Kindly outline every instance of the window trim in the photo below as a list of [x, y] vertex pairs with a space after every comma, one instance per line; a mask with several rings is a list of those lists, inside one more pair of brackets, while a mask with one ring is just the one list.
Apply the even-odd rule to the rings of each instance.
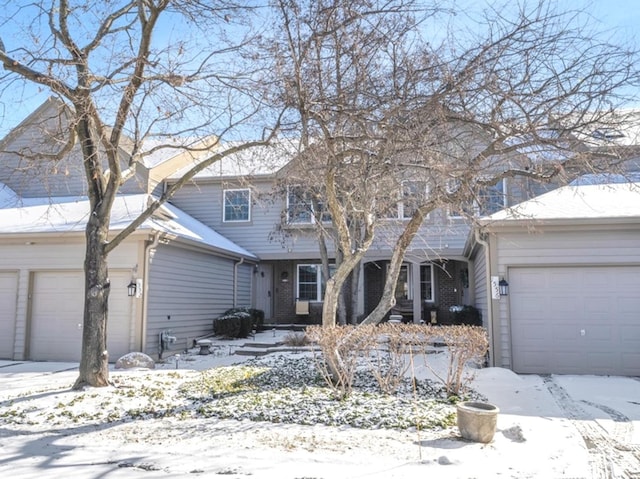
[[[223, 189], [223, 193], [222, 208], [223, 212], [222, 217], [222, 223], [246, 223], [251, 221], [251, 188], [230, 188], [228, 189]], [[227, 192], [247, 192], [247, 219], [227, 219]]]
[[[419, 265], [420, 271], [420, 294], [421, 298], [420, 298], [422, 302], [434, 303], [435, 301], [434, 287], [435, 275], [434, 267], [433, 263], [422, 263]], [[429, 279], [430, 287], [430, 298], [422, 298], [422, 287], [423, 283], [425, 283], [422, 279], [422, 267], [429, 267], [430, 271], [430, 281]]]
[[[296, 263], [296, 273], [295, 300], [300, 300], [314, 302], [323, 302], [326, 281], [324, 278], [322, 271], [322, 264], [318, 263]], [[316, 294], [315, 299], [300, 298], [300, 267], [314, 267], [316, 270]], [[329, 264], [330, 275], [334, 275], [335, 264]]]
[[[409, 183], [423, 183], [425, 188], [424, 192], [427, 199], [430, 194], [430, 186], [426, 181], [418, 180], [402, 180], [398, 199], [394, 207], [390, 208], [390, 213], [392, 212], [395, 214], [389, 214], [382, 218], [391, 221], [409, 221], [413, 216], [405, 216], [405, 185]], [[429, 212], [425, 217], [427, 220], [430, 216]]]
[[[294, 226], [298, 225], [301, 226], [306, 226], [318, 224], [316, 217], [316, 213], [312, 199], [308, 199], [309, 192], [300, 185], [287, 185], [286, 196], [286, 224]], [[307, 209], [303, 211], [309, 214], [309, 221], [292, 221], [291, 216], [291, 201], [290, 203], [291, 191], [293, 188], [299, 188], [304, 196], [303, 201]], [[325, 219], [325, 215], [329, 215], [325, 208], [322, 214], [321, 223], [324, 224], [329, 224], [332, 222], [330, 218]]]

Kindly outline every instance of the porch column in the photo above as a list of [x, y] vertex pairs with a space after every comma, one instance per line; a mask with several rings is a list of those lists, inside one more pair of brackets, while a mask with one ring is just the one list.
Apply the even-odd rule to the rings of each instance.
[[420, 272], [420, 263], [411, 261], [411, 281], [413, 292], [413, 323], [419, 323], [422, 318], [422, 299], [421, 295]]
[[360, 269], [359, 274], [360, 279], [358, 283], [357, 294], [357, 310], [355, 313], [355, 317], [358, 318], [359, 316], [364, 314], [365, 309], [364, 286], [365, 278], [364, 273], [365, 275], [364, 268], [364, 261], [360, 261], [359, 265], [357, 267]]

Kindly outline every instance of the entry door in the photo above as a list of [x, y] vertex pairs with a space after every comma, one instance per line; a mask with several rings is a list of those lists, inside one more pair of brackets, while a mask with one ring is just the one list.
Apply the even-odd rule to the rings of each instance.
[[272, 319], [273, 289], [273, 266], [270, 264], [260, 264], [256, 275], [255, 300], [255, 307], [263, 311], [265, 315], [265, 319]]

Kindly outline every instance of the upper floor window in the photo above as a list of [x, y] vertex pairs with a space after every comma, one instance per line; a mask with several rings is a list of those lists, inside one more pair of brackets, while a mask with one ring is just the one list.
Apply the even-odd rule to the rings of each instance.
[[423, 181], [408, 180], [402, 183], [402, 200], [399, 206], [399, 217], [405, 219], [410, 219], [415, 213], [418, 208], [425, 202], [428, 197], [429, 192], [428, 189], [428, 185]]
[[411, 180], [402, 181], [402, 189], [400, 193], [400, 198], [396, 205], [395, 205], [388, 210], [387, 218], [392, 219], [408, 219], [412, 218], [416, 211], [427, 199], [429, 195], [429, 191], [427, 183], [423, 181]]
[[448, 214], [450, 218], [462, 218], [472, 216], [474, 215], [475, 209], [473, 202], [465, 197], [463, 193], [463, 185], [461, 180], [455, 178], [448, 180], [446, 190], [448, 194], [457, 194], [453, 203], [450, 204], [448, 208]]
[[287, 189], [287, 223], [292, 224], [311, 224], [316, 222], [316, 211], [319, 210], [321, 221], [326, 222], [331, 220], [329, 213], [325, 210], [324, 203], [319, 201], [314, 202], [309, 193], [302, 186], [289, 186]]
[[505, 179], [499, 181], [494, 185], [488, 186], [481, 189], [478, 193], [478, 214], [482, 216], [492, 214], [503, 209], [506, 205], [505, 184]]
[[243, 222], [250, 221], [250, 211], [251, 197], [249, 189], [228, 189], [223, 192], [224, 199], [223, 210], [223, 222]]

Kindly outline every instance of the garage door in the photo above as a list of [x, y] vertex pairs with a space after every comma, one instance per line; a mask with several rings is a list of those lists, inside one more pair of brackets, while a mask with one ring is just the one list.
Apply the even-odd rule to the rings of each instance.
[[514, 268], [509, 270], [511, 324], [513, 369], [520, 373], [588, 374], [640, 376], [640, 267], [553, 267], [549, 268]]
[[15, 324], [16, 320], [17, 282], [17, 273], [13, 272], [0, 272], [0, 359], [13, 359], [14, 355]]
[[[82, 272], [38, 272], [34, 274], [29, 355], [32, 360], [80, 361], [82, 335], [84, 278]], [[111, 286], [107, 335], [110, 360], [114, 361], [120, 356], [129, 351], [132, 299], [127, 296], [127, 286], [129, 279], [127, 273], [110, 273]]]

